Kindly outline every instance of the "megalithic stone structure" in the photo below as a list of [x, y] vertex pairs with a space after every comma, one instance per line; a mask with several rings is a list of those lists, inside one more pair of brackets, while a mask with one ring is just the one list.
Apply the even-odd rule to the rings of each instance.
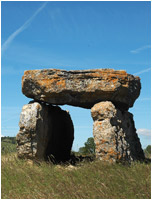
[[134, 125], [133, 116], [128, 110], [139, 96], [141, 87], [140, 78], [126, 73], [124, 70], [102, 69], [86, 70], [77, 70], [69, 71], [53, 69], [45, 69], [41, 70], [33, 70], [25, 71], [22, 80], [22, 91], [24, 95], [34, 100], [34, 102], [24, 106], [20, 118], [20, 130], [17, 136], [17, 144], [18, 156], [22, 158], [39, 159], [47, 159], [50, 155], [60, 162], [69, 159], [74, 136], [74, 130], [72, 121], [69, 113], [60, 109], [57, 105], [64, 105], [64, 104], [91, 109], [91, 114], [94, 121], [93, 128], [93, 133], [96, 146], [96, 157], [102, 161], [116, 162], [121, 160], [125, 161], [142, 160], [144, 159], [144, 154]]

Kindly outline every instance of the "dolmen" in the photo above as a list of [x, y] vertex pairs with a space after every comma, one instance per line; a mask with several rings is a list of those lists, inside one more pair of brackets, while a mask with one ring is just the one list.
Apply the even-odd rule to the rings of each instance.
[[80, 107], [87, 109], [91, 109], [91, 115], [93, 119], [93, 135], [96, 148], [95, 149], [96, 158], [103, 161], [107, 161], [111, 163], [125, 161], [130, 162], [138, 160], [144, 160], [145, 158], [138, 135], [137, 135], [132, 114], [127, 110], [133, 106], [140, 93], [141, 85], [139, 77], [128, 74], [123, 70], [103, 69], [81, 70], [74, 70], [68, 71], [56, 69], [44, 69], [42, 70], [31, 70], [25, 71], [22, 80], [22, 91], [25, 96], [32, 99], [28, 104], [23, 106], [20, 117], [19, 125], [20, 129], [16, 137], [17, 141], [17, 153], [19, 158], [26, 158], [34, 160], [46, 160], [49, 158], [53, 158], [58, 161], [65, 161], [69, 159], [74, 137], [74, 126], [71, 118], [69, 112], [61, 109], [58, 105], [70, 105]]

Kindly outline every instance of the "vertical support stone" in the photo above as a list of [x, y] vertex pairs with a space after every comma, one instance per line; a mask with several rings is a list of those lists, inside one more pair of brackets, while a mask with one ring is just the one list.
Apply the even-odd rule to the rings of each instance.
[[42, 103], [34, 102], [23, 106], [23, 108], [20, 116], [20, 120], [19, 124], [20, 128], [19, 132], [16, 137], [17, 141], [17, 149], [18, 157], [23, 158], [46, 160], [50, 155], [54, 155], [55, 160], [60, 161], [64, 161], [69, 159], [72, 145], [74, 137], [74, 129], [72, 121], [70, 116], [68, 112], [62, 110], [57, 106], [53, 106]]
[[108, 101], [104, 102], [101, 102], [94, 105], [91, 110], [91, 114], [94, 121], [93, 127], [93, 131], [94, 139], [96, 147], [96, 157], [101, 160], [106, 161], [113, 162], [122, 161], [126, 161], [130, 162], [136, 160], [141, 160], [145, 159], [143, 151], [141, 147], [140, 141], [137, 135], [136, 130], [134, 125], [133, 116], [132, 114], [126, 111], [122, 111], [116, 108], [112, 102]]

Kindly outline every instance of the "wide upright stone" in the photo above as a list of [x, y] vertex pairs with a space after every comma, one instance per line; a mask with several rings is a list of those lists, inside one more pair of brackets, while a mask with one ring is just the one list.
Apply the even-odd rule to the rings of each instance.
[[144, 155], [143, 151], [141, 147], [140, 141], [137, 135], [136, 130], [134, 125], [133, 116], [132, 114], [126, 111], [121, 111], [114, 106], [111, 102], [105, 101], [107, 102], [101, 102], [94, 105], [91, 110], [91, 114], [94, 121], [93, 127], [93, 131], [94, 139], [96, 147], [96, 157], [101, 160], [106, 161], [112, 162], [123, 161], [127, 161], [129, 162], [137, 160], [144, 160]]
[[16, 137], [17, 141], [17, 149], [18, 157], [21, 158], [35, 159], [44, 160], [48, 159], [48, 157], [53, 156], [56, 161], [64, 161], [69, 159], [73, 141], [74, 137], [74, 129], [72, 121], [68, 112], [62, 110], [57, 106], [52, 106], [41, 103], [34, 102], [23, 106], [23, 108], [20, 116], [20, 120], [19, 124], [20, 128], [19, 132]]
[[140, 93], [141, 86], [139, 77], [134, 76], [126, 73], [126, 71], [121, 70], [105, 69], [70, 71], [51, 69], [45, 69], [43, 70], [33, 70], [25, 71], [24, 75], [22, 79], [22, 91], [27, 97], [32, 98], [39, 101], [43, 101], [51, 104], [62, 105], [66, 104], [86, 108], [91, 108], [95, 104], [102, 101], [111, 101], [118, 108], [122, 110], [127, 110], [128, 108], [133, 106], [134, 102], [138, 97]]

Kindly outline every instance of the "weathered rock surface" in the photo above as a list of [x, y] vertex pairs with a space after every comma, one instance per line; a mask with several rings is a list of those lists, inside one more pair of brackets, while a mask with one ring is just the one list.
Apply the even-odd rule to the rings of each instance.
[[18, 157], [23, 158], [35, 159], [46, 160], [50, 155], [54, 155], [55, 160], [64, 161], [69, 159], [72, 145], [74, 137], [74, 129], [72, 121], [68, 112], [62, 110], [57, 106], [52, 106], [41, 103], [34, 102], [23, 106], [23, 108], [20, 116], [20, 120], [19, 124], [20, 128], [19, 132], [16, 137], [17, 141], [17, 147]]
[[139, 77], [134, 76], [126, 73], [126, 71], [121, 70], [105, 69], [87, 70], [73, 71], [69, 71], [53, 69], [48, 69], [44, 70], [33, 70], [25, 71], [24, 75], [22, 79], [22, 91], [27, 97], [35, 99], [35, 100], [47, 102], [51, 104], [62, 105], [66, 104], [75, 106], [79, 106], [85, 108], [91, 108], [95, 104], [102, 101], [112, 101], [114, 105], [118, 108], [122, 110], [127, 110], [128, 108], [133, 106], [134, 102], [138, 97], [140, 93], [141, 86]]
[[144, 160], [144, 154], [138, 136], [137, 136], [132, 114], [127, 111], [129, 107], [132, 107], [135, 101], [139, 97], [141, 87], [140, 78], [129, 74], [122, 70], [102, 69], [90, 70], [70, 71], [51, 69], [45, 70], [33, 70], [25, 71], [24, 75], [22, 78], [22, 91], [27, 97], [32, 98], [36, 101], [24, 106], [21, 113], [19, 125], [20, 129], [17, 135], [17, 145], [18, 157], [23, 158], [46, 160], [50, 157], [54, 157], [56, 161], [67, 161], [70, 157], [70, 153], [74, 137], [74, 129], [72, 121], [68, 112], [62, 110], [58, 106], [54, 106], [51, 104], [62, 105], [66, 104], [86, 108], [91, 108], [91, 114], [94, 121], [93, 130], [94, 139], [96, 146], [96, 157], [104, 161], [114, 162], [121, 161], [126, 161], [130, 162], [136, 160]]
[[91, 114], [94, 121], [93, 127], [93, 131], [94, 139], [96, 147], [96, 157], [100, 159], [100, 160], [112, 162], [122, 161], [126, 161], [130, 162], [136, 160], [142, 160], [144, 159], [144, 155], [143, 151], [141, 147], [140, 141], [136, 133], [136, 130], [134, 125], [133, 116], [132, 114], [126, 111], [121, 111], [114, 106], [111, 102], [105, 101], [107, 102], [101, 102], [94, 105], [91, 110]]

